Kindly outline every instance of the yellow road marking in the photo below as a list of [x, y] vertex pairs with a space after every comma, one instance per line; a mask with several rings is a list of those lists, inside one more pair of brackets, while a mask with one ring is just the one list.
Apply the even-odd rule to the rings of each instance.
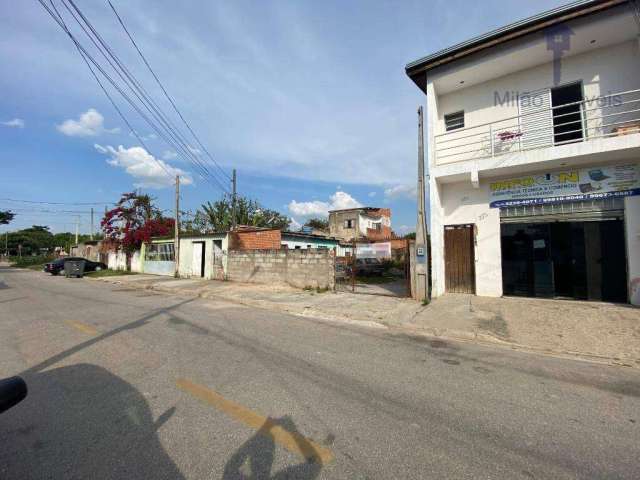
[[74, 321], [69, 320], [69, 321], [64, 322], [76, 329], [82, 332], [90, 335], [94, 335], [98, 334], [98, 330], [91, 326], [80, 322]]
[[310, 440], [298, 433], [288, 431], [270, 419], [252, 411], [241, 405], [226, 399], [214, 391], [185, 379], [178, 379], [176, 383], [178, 387], [204, 402], [231, 416], [252, 428], [267, 433], [271, 436], [275, 442], [293, 453], [298, 454], [308, 460], [312, 460], [323, 465], [330, 463], [334, 457], [332, 451]]

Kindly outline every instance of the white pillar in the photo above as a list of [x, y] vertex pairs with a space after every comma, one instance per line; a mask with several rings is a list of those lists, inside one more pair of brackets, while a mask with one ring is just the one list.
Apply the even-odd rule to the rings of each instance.
[[634, 196], [625, 198], [625, 226], [627, 257], [627, 266], [629, 286], [629, 295], [630, 301], [633, 305], [640, 306], [640, 196]]

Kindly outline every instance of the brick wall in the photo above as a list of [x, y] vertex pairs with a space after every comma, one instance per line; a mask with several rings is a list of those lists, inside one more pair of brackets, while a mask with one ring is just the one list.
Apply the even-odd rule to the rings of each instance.
[[382, 240], [389, 239], [392, 235], [392, 231], [390, 227], [382, 225], [380, 230], [369, 228], [367, 230], [366, 237], [370, 240]]
[[313, 287], [334, 289], [334, 257], [332, 251], [311, 249], [307, 250], [296, 250], [274, 249], [272, 250], [237, 250], [229, 251], [227, 263], [227, 278], [232, 281], [251, 283], [287, 284], [297, 288]]
[[387, 208], [378, 208], [378, 209], [370, 211], [369, 213], [373, 215], [385, 216], [386, 217], [390, 218], [391, 216], [391, 209]]
[[238, 231], [229, 234], [229, 250], [262, 250], [281, 249], [281, 233], [279, 229], [274, 229], [272, 230], [258, 230]]

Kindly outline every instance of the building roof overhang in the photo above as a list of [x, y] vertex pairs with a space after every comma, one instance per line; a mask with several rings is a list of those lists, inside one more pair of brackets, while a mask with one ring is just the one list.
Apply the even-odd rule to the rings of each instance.
[[453, 62], [481, 51], [502, 44], [542, 30], [564, 22], [599, 12], [629, 2], [629, 0], [579, 0], [563, 6], [535, 15], [481, 35], [431, 54], [405, 65], [405, 74], [426, 94], [426, 72], [440, 66]]

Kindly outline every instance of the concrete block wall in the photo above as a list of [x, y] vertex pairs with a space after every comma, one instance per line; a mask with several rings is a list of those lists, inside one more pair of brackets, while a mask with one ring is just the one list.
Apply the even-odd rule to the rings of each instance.
[[265, 283], [286, 284], [298, 288], [325, 288], [334, 289], [334, 259], [333, 252], [325, 250], [298, 250], [272, 249], [270, 250], [234, 250], [229, 252], [227, 262], [227, 278], [232, 281], [251, 283]]

